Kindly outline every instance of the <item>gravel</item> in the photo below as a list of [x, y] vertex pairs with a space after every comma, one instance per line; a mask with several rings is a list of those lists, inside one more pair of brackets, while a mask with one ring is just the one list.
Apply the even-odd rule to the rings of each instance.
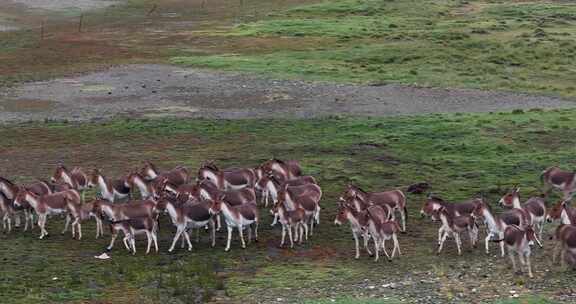
[[199, 117], [232, 119], [255, 118], [308, 118], [334, 115], [377, 116], [453, 112], [475, 112], [508, 111], [516, 109], [549, 108], [572, 108], [576, 106], [575, 101], [549, 97], [479, 90], [424, 88], [398, 85], [368, 86], [284, 80], [274, 80], [247, 74], [218, 72], [184, 68], [167, 65], [149, 65], [120, 66], [104, 71], [78, 76], [24, 84], [16, 88], [0, 91], [0, 123], [47, 120], [62, 120], [79, 121], [108, 119], [118, 115], [134, 117]]

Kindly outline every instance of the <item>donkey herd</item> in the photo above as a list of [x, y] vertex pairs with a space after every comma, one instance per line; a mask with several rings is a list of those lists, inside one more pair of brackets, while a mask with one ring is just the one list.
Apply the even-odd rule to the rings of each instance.
[[[204, 163], [193, 177], [185, 167], [178, 166], [172, 170], [161, 172], [150, 162], [145, 162], [142, 167], [119, 179], [109, 179], [96, 169], [86, 173], [79, 166], [69, 170], [63, 165], [58, 165], [50, 181], [39, 180], [27, 185], [18, 185], [8, 179], [0, 177], [0, 216], [5, 232], [11, 232], [13, 221], [18, 228], [24, 220], [24, 231], [34, 228], [36, 216], [41, 240], [48, 235], [46, 223], [50, 216], [59, 215], [65, 216], [64, 234], [71, 225], [72, 238], [82, 239], [82, 223], [93, 218], [96, 223], [96, 239], [104, 235], [104, 223], [109, 227], [111, 238], [108, 250], [112, 249], [119, 234], [128, 252], [136, 253], [135, 235], [146, 235], [148, 255], [153, 245], [158, 252], [158, 222], [161, 215], [168, 217], [176, 229], [169, 251], [173, 251], [180, 239], [182, 247], [192, 251], [191, 233], [195, 229], [198, 243], [200, 229], [210, 230], [212, 248], [216, 243], [216, 232], [222, 229], [224, 219], [227, 235], [225, 251], [230, 251], [233, 230], [237, 229], [242, 248], [246, 247], [244, 233], [248, 233], [248, 242], [258, 239], [258, 226], [261, 220], [257, 197], [273, 217], [272, 227], [279, 222], [282, 228], [280, 246], [284, 246], [287, 234], [291, 247], [308, 239], [320, 221], [322, 191], [314, 177], [304, 175], [298, 161], [273, 159], [253, 168], [238, 168], [220, 169], [212, 162]], [[576, 191], [576, 173], [551, 167], [541, 173], [545, 196], [531, 197], [522, 204], [517, 186], [499, 200], [499, 204], [511, 209], [497, 215], [482, 197], [458, 203], [451, 203], [433, 195], [428, 195], [420, 213], [440, 223], [438, 231], [438, 254], [440, 254], [448, 237], [454, 237], [458, 254], [462, 254], [462, 234], [466, 235], [472, 246], [476, 247], [481, 229], [486, 231], [485, 250], [489, 254], [489, 243], [498, 243], [502, 257], [508, 252], [514, 271], [518, 271], [516, 257], [527, 270], [529, 277], [533, 276], [530, 262], [531, 246], [537, 244], [542, 247], [541, 241], [545, 222], [561, 221], [551, 238], [556, 240], [553, 256], [555, 262], [560, 254], [563, 265], [576, 265], [576, 210], [568, 204]], [[405, 194], [399, 189], [381, 192], [367, 192], [354, 185], [347, 185], [339, 199], [335, 225], [349, 222], [355, 242], [355, 259], [360, 257], [360, 238], [366, 251], [378, 261], [381, 249], [389, 260], [401, 255], [398, 236], [406, 232], [407, 202]], [[547, 195], [553, 188], [562, 191], [563, 199], [548, 210], [546, 204]], [[85, 192], [91, 188], [96, 188], [98, 193], [94, 199], [85, 201]], [[391, 240], [394, 246], [390, 255], [386, 248], [386, 240]]]

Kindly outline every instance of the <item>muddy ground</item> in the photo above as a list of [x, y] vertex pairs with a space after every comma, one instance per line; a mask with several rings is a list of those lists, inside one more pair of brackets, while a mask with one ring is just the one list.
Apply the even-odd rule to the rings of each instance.
[[29, 83], [0, 93], [0, 122], [5, 123], [44, 120], [64, 120], [81, 121], [108, 118], [120, 115], [134, 117], [158, 117], [165, 116], [223, 118], [227, 119], [248, 118], [305, 118], [338, 115], [378, 116], [448, 112], [483, 112], [538, 108], [567, 108], [576, 106], [576, 102], [559, 98], [474, 90], [421, 88], [396, 85], [364, 86], [268, 79], [244, 74], [216, 72], [182, 68], [166, 65], [133, 65], [116, 67], [106, 71], [87, 74], [83, 76], [55, 79], [50, 81]]

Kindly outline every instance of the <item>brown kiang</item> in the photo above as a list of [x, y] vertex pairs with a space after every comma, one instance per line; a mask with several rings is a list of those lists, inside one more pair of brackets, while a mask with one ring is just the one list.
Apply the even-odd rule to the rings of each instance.
[[[369, 248], [368, 243], [370, 238], [374, 239], [375, 257], [376, 262], [379, 257], [379, 251], [381, 247], [390, 261], [395, 255], [396, 251], [401, 255], [399, 244], [397, 239], [397, 235], [400, 231], [400, 227], [396, 221], [390, 219], [390, 213], [386, 212], [385, 209], [378, 205], [369, 205], [366, 209], [359, 211], [352, 205], [341, 199], [339, 203], [338, 213], [334, 222], [335, 224], [340, 225], [346, 220], [350, 223], [356, 247], [355, 259], [359, 259], [359, 245], [358, 236], [362, 235], [364, 242], [364, 248], [371, 257], [372, 253]], [[392, 238], [394, 245], [392, 256], [389, 256], [385, 247], [385, 241]]]
[[520, 188], [515, 186], [512, 190], [502, 197], [498, 202], [504, 206], [509, 207], [516, 209], [523, 210], [528, 224], [533, 226], [538, 229], [539, 233], [538, 234], [540, 238], [542, 235], [543, 229], [546, 218], [546, 203], [544, 199], [540, 197], [532, 197], [522, 204], [520, 198], [519, 194]]
[[[48, 215], [55, 214], [66, 214], [66, 220], [64, 229], [62, 233], [66, 232], [71, 220], [70, 209], [69, 204], [81, 206], [81, 197], [77, 190], [68, 190], [61, 192], [39, 196], [24, 188], [20, 188], [14, 202], [14, 207], [23, 207], [29, 204], [38, 216], [38, 225], [41, 231], [40, 238], [41, 239], [48, 235], [48, 233], [45, 227]], [[74, 237], [75, 225], [72, 226]]]
[[246, 226], [248, 229], [248, 242], [250, 242], [252, 237], [252, 226], [255, 231], [255, 240], [258, 240], [258, 234], [259, 212], [256, 204], [252, 204], [252, 203], [233, 206], [222, 200], [222, 196], [212, 201], [209, 209], [210, 213], [215, 215], [221, 213], [222, 213], [227, 224], [228, 237], [225, 251], [229, 251], [230, 249], [233, 228], [237, 228], [239, 233], [242, 246], [242, 249], [246, 247], [243, 235], [243, 230]]
[[188, 171], [189, 170], [182, 166], [177, 166], [169, 171], [161, 172], [157, 169], [155, 165], [148, 161], [145, 161], [143, 166], [138, 173], [145, 179], [149, 181], [154, 180], [160, 178], [164, 178], [168, 180], [170, 184], [177, 186], [188, 183], [190, 180], [190, 175]]
[[463, 254], [461, 248], [462, 244], [460, 234], [464, 232], [468, 232], [472, 247], [476, 246], [478, 235], [478, 227], [475, 222], [474, 218], [470, 215], [455, 215], [455, 213], [449, 211], [446, 207], [443, 206], [433, 212], [434, 217], [440, 219], [442, 225], [439, 231], [439, 235], [442, 235], [439, 245], [437, 253], [441, 253], [444, 243], [449, 235], [453, 235], [457, 246], [458, 254], [459, 255]]
[[548, 193], [552, 188], [557, 189], [563, 192], [563, 200], [570, 201], [576, 191], [576, 172], [572, 171], [566, 171], [559, 168], [555, 166], [548, 168], [541, 173], [540, 178], [544, 186], [544, 193]]
[[159, 200], [157, 207], [159, 212], [164, 212], [168, 214], [173, 224], [177, 229], [170, 247], [169, 252], [173, 251], [178, 239], [182, 239], [182, 245], [184, 245], [184, 241], [186, 241], [188, 245], [188, 250], [191, 251], [192, 247], [187, 229], [192, 228], [200, 229], [208, 225], [211, 230], [211, 246], [215, 247], [215, 223], [212, 215], [209, 210], [211, 202], [209, 201], [200, 201], [191, 196], [187, 202], [180, 202], [172, 197], [164, 197]]
[[[485, 246], [486, 254], [489, 254], [489, 242], [496, 238], [501, 240], [504, 236], [504, 232], [507, 227], [511, 225], [515, 225], [520, 227], [524, 227], [528, 224], [525, 220], [525, 215], [523, 211], [516, 209], [509, 210], [499, 215], [495, 215], [492, 211], [489, 204], [483, 201], [476, 205], [472, 214], [476, 217], [484, 219], [488, 232], [485, 241]], [[504, 243], [500, 243], [501, 255], [503, 258], [505, 254]]]
[[349, 184], [346, 189], [344, 196], [347, 200], [347, 198], [356, 196], [366, 202], [370, 201], [377, 205], [381, 205], [385, 204], [390, 206], [391, 209], [400, 213], [402, 225], [402, 232], [406, 232], [407, 211], [406, 202], [406, 197], [403, 192], [399, 190], [395, 190], [379, 192], [367, 192], [363, 190], [357, 186]]
[[246, 187], [253, 187], [256, 182], [256, 175], [255, 171], [251, 169], [233, 168], [221, 170], [212, 162], [207, 162], [202, 165], [198, 171], [197, 178], [199, 180], [203, 180], [208, 179], [213, 183], [221, 190], [238, 189]]
[[126, 178], [116, 179], [109, 179], [104, 176], [99, 169], [93, 169], [89, 175], [89, 182], [88, 180], [89, 187], [98, 187], [99, 189], [100, 195], [102, 198], [112, 202], [125, 199], [130, 199], [130, 187], [127, 186], [127, 182]]

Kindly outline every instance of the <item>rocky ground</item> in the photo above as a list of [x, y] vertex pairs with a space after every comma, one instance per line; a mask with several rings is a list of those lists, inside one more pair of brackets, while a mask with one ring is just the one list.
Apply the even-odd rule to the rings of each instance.
[[304, 118], [335, 115], [379, 116], [450, 112], [474, 112], [507, 111], [515, 109], [548, 108], [567, 108], [576, 106], [576, 102], [557, 98], [498, 92], [474, 90], [423, 88], [395, 85], [365, 86], [268, 79], [244, 74], [216, 72], [182, 68], [168, 65], [129, 65], [76, 77], [63, 78], [26, 84], [0, 92], [0, 123], [46, 120], [62, 120], [81, 121], [108, 118], [120, 115], [135, 117], [159, 117], [163, 116], [237, 119], [242, 118], [282, 118], [287, 117]]

